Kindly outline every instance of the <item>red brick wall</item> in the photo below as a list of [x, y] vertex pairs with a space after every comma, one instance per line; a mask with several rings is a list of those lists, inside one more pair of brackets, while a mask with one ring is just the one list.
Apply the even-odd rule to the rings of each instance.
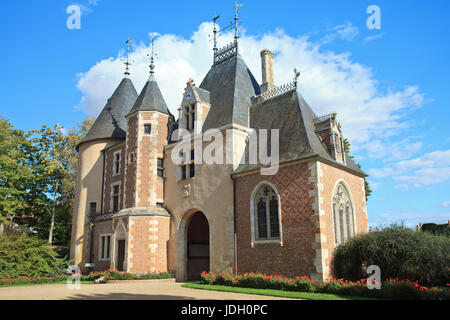
[[137, 128], [138, 119], [137, 118], [137, 114], [136, 114], [128, 118], [128, 126], [126, 148], [126, 152], [128, 159], [129, 159], [131, 153], [134, 153], [135, 159], [133, 163], [127, 162], [126, 174], [125, 185], [125, 192], [124, 207], [129, 208], [134, 206], [134, 197], [136, 185], [136, 163], [137, 165], [136, 156]]
[[[108, 212], [112, 210], [111, 203], [111, 184], [119, 181], [121, 182], [120, 187], [120, 198], [119, 209], [123, 208], [123, 191], [124, 187], [123, 180], [124, 182], [125, 160], [125, 147], [122, 143], [122, 145], [115, 147], [109, 149], [105, 151], [106, 160], [105, 163], [105, 172], [104, 189], [104, 193], [103, 212]], [[114, 156], [114, 152], [121, 150], [120, 170], [120, 174], [113, 176]]]
[[[261, 176], [259, 173], [236, 178], [236, 187], [237, 257], [238, 273], [257, 271], [273, 274], [281, 274], [289, 276], [308, 275], [315, 272], [314, 261], [316, 252], [314, 247], [315, 235], [318, 231], [318, 219], [313, 210], [314, 198], [310, 196], [310, 191], [314, 189], [314, 184], [309, 182], [311, 173], [306, 162], [294, 165], [280, 168], [277, 174], [272, 176]], [[251, 244], [250, 213], [250, 200], [252, 192], [259, 183], [264, 180], [272, 183], [280, 194], [282, 234], [283, 246], [277, 243], [263, 244], [255, 243], [252, 249]]]
[[[113, 252], [112, 251], [113, 245], [112, 240], [113, 242], [112, 227], [112, 221], [106, 221], [104, 222], [98, 222], [94, 223], [94, 230], [93, 249], [93, 253], [94, 271], [101, 271], [109, 269], [112, 257]], [[104, 234], [111, 234], [110, 251], [110, 260], [104, 260], [100, 261], [100, 246], [101, 248], [100, 235]], [[87, 256], [87, 260], [89, 260], [89, 250], [88, 248]]]
[[129, 259], [130, 264], [128, 267], [128, 271], [132, 272], [167, 271], [167, 245], [169, 238], [169, 229], [170, 217], [147, 217], [130, 217], [130, 237], [129, 244], [130, 246], [128, 250], [130, 256]]
[[332, 198], [336, 184], [340, 181], [344, 181], [350, 192], [354, 209], [356, 221], [356, 233], [364, 233], [368, 232], [368, 224], [366, 204], [365, 200], [364, 183], [363, 178], [357, 176], [353, 174], [329, 165], [328, 164], [320, 163], [320, 168], [322, 172], [319, 182], [323, 185], [323, 190], [319, 193], [324, 202], [320, 205], [325, 214], [321, 217], [324, 228], [320, 232], [326, 236], [326, 241], [322, 243], [322, 248], [328, 250], [328, 256], [325, 260], [325, 266], [329, 266], [332, 259], [334, 248], [334, 226], [332, 212]]

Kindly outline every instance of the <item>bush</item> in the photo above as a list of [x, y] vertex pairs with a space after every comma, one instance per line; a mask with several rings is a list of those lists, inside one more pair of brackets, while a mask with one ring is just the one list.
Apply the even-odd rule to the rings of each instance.
[[372, 232], [355, 236], [336, 248], [332, 264], [332, 270], [335, 278], [343, 278], [353, 281], [367, 277], [366, 268], [371, 265], [376, 265], [380, 267], [382, 280], [395, 279], [410, 279], [418, 282], [422, 285], [433, 286], [444, 286], [450, 282], [450, 238], [425, 232], [417, 232], [401, 226], [392, 226], [379, 231]]
[[201, 283], [205, 284], [218, 285], [262, 289], [273, 289], [289, 291], [325, 293], [346, 296], [351, 296], [399, 300], [411, 299], [424, 300], [450, 300], [450, 284], [446, 284], [446, 287], [440, 287], [428, 288], [420, 285], [416, 282], [408, 280], [402, 280], [394, 279], [382, 282], [381, 289], [368, 289], [366, 282], [368, 279], [362, 279], [355, 282], [342, 279], [332, 279], [327, 282], [319, 281], [314, 281], [306, 276], [294, 278], [288, 278], [276, 275], [269, 275], [258, 273], [245, 273], [241, 275], [232, 275], [224, 271], [218, 275], [211, 272], [203, 272], [201, 275]]
[[31, 277], [49, 275], [58, 275], [61, 273], [65, 273], [68, 262], [58, 256], [58, 255], [47, 242], [26, 234], [6, 234], [0, 241], [0, 277], [17, 277], [24, 276]]

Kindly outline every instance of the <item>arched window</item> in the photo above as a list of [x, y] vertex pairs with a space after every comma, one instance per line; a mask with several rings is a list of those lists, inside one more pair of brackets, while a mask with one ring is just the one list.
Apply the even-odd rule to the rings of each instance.
[[255, 211], [254, 215], [255, 231], [255, 240], [280, 240], [280, 232], [279, 209], [278, 197], [274, 189], [268, 185], [264, 185], [259, 188], [254, 197], [254, 207]]
[[351, 237], [355, 235], [355, 230], [353, 212], [353, 208], [350, 195], [347, 189], [343, 183], [339, 183], [336, 188], [335, 193], [332, 199], [333, 220], [334, 226], [335, 244], [338, 245], [344, 242]]

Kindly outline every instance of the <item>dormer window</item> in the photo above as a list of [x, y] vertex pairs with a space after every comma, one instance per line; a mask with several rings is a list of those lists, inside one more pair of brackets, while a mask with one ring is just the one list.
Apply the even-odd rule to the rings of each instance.
[[194, 129], [195, 117], [195, 104], [194, 104], [184, 107], [185, 126], [186, 130], [190, 131]]

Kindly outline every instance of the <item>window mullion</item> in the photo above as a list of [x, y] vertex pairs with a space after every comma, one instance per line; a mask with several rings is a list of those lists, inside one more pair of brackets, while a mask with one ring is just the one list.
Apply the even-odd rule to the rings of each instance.
[[267, 232], [267, 238], [268, 240], [271, 239], [271, 231], [270, 210], [270, 206], [269, 197], [266, 197], [265, 202], [266, 200], [266, 214]]

